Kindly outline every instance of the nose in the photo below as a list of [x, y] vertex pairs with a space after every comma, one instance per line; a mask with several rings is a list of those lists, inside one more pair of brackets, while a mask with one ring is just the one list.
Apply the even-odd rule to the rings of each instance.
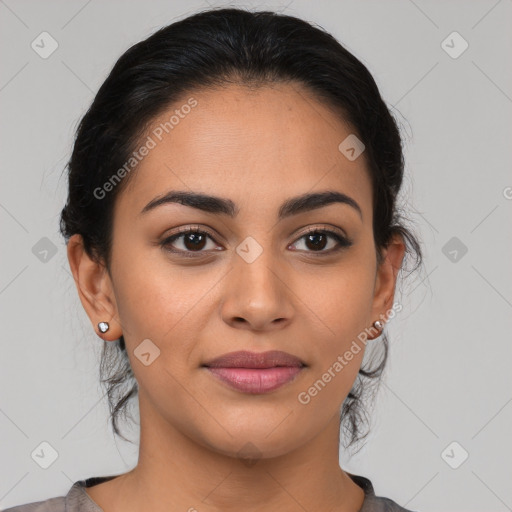
[[257, 259], [249, 263], [237, 255], [234, 259], [234, 267], [228, 275], [224, 298], [221, 309], [222, 319], [232, 327], [258, 331], [282, 329], [292, 321], [295, 309], [293, 302], [295, 296], [289, 283], [290, 279], [284, 270], [282, 265], [278, 265], [276, 261], [272, 259], [271, 251], [264, 251]]

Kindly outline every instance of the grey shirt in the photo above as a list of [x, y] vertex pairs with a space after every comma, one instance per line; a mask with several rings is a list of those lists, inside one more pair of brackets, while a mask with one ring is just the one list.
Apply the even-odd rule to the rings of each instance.
[[[66, 496], [56, 497], [45, 500], [17, 506], [6, 509], [2, 512], [104, 512], [92, 499], [85, 491], [84, 489], [117, 477], [118, 475], [110, 475], [112, 476], [94, 477], [83, 480], [76, 481], [69, 490]], [[390, 499], [376, 496], [371, 481], [364, 477], [347, 473], [353, 481], [363, 489], [365, 494], [365, 498], [362, 507], [358, 512], [413, 512], [400, 506]]]

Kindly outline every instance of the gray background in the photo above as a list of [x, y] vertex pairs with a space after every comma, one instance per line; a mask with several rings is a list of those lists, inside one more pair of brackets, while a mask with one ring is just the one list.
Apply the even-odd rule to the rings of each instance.
[[[390, 497], [409, 509], [427, 511], [512, 511], [511, 454], [512, 386], [510, 324], [512, 303], [511, 240], [512, 181], [510, 148], [512, 139], [511, 0], [467, 1], [321, 1], [289, 0], [285, 2], [242, 2], [229, 4], [273, 9], [318, 23], [345, 44], [372, 72], [384, 97], [403, 125], [407, 165], [403, 201], [424, 244], [426, 272], [405, 280], [396, 295], [405, 308], [388, 326], [391, 343], [390, 361], [373, 412], [373, 429], [364, 448], [356, 454], [340, 453], [343, 469], [371, 478], [378, 494]], [[2, 332], [0, 380], [0, 508], [65, 494], [75, 479], [125, 472], [136, 464], [137, 448], [114, 437], [108, 422], [108, 407], [97, 377], [101, 343], [81, 306], [69, 269], [64, 244], [58, 233], [58, 215], [65, 201], [66, 181], [60, 175], [70, 153], [74, 129], [117, 58], [132, 44], [164, 25], [209, 5], [198, 1], [26, 1], [0, 0], [0, 53], [1, 157], [0, 221], [1, 225], [0, 308]], [[46, 30], [60, 45], [52, 55], [44, 60], [30, 46]], [[30, 456], [45, 440], [55, 449], [59, 457], [45, 470]], [[441, 44], [455, 30], [470, 44], [462, 55], [452, 58]], [[459, 39], [447, 40], [454, 52], [462, 48]], [[464, 450], [470, 455], [456, 470], [449, 466], [459, 464]], [[137, 427], [123, 432], [136, 439]], [[56, 254], [41, 251], [54, 245]]]

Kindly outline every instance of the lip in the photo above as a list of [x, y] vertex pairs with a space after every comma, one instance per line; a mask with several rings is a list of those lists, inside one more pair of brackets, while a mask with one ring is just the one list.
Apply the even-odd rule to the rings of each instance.
[[305, 363], [297, 357], [286, 352], [275, 350], [260, 353], [247, 351], [240, 351], [228, 353], [204, 363], [203, 365], [212, 368], [245, 368], [260, 369], [276, 367], [300, 367], [305, 366]]
[[262, 353], [240, 351], [226, 354], [210, 361], [203, 365], [211, 374], [227, 384], [232, 388], [245, 393], [258, 394], [270, 392], [280, 387], [294, 379], [306, 366], [299, 358], [288, 353], [280, 351], [270, 351]]

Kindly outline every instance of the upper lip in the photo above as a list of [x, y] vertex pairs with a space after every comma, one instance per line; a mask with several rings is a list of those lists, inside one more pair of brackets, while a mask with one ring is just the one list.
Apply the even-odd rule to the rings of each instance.
[[275, 350], [260, 353], [247, 351], [240, 351], [224, 354], [203, 364], [203, 366], [211, 367], [234, 368], [269, 368], [281, 366], [290, 367], [300, 367], [305, 366], [305, 363], [295, 356], [286, 352]]

